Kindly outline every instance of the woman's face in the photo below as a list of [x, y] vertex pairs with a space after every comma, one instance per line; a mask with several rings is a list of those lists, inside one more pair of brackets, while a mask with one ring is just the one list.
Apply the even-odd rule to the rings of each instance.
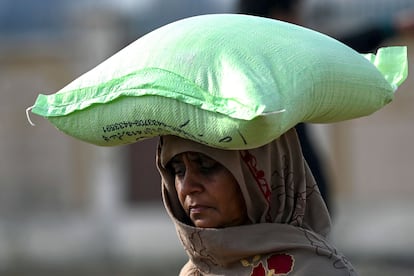
[[177, 155], [170, 161], [168, 165], [175, 177], [175, 187], [182, 207], [195, 226], [205, 228], [219, 228], [244, 224], [247, 221], [246, 208], [244, 200], [238, 184], [234, 177], [223, 165], [201, 153], [193, 152], [187, 152]]

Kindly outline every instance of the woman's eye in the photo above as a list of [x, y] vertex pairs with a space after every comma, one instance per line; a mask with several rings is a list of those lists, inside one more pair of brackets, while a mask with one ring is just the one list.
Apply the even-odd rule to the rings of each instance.
[[204, 159], [200, 160], [199, 167], [200, 165], [200, 170], [204, 172], [209, 172], [213, 171], [219, 167], [219, 163], [214, 160], [207, 158], [209, 159]]
[[203, 163], [199, 166], [203, 169], [213, 169], [216, 165], [216, 163], [206, 162], [207, 163]]
[[176, 176], [181, 176], [185, 174], [185, 165], [181, 162], [170, 162], [167, 167], [169, 172], [173, 175]]
[[172, 170], [174, 175], [179, 176], [181, 176], [185, 174], [185, 168], [181, 166], [174, 166]]

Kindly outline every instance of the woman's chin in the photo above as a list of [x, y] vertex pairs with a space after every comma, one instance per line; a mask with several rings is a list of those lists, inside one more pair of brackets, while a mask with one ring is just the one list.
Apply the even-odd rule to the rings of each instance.
[[194, 226], [201, 228], [218, 228], [219, 226], [218, 224], [210, 220], [206, 219], [192, 219]]

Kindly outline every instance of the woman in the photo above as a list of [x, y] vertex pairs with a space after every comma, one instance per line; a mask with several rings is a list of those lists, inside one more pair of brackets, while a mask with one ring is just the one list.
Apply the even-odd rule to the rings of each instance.
[[304, 160], [295, 130], [292, 129], [274, 141], [261, 147], [249, 150], [222, 150], [213, 148], [173, 136], [163, 136], [160, 140], [157, 156], [157, 165], [162, 177], [164, 204], [176, 227], [178, 234], [189, 257], [189, 261], [182, 269], [179, 275], [357, 275], [352, 266], [326, 239], [331, 226], [328, 212], [308, 167]]

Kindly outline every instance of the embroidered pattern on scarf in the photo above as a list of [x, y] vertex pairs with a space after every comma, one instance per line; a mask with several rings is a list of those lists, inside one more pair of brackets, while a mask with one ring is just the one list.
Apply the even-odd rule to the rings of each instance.
[[321, 238], [317, 235], [309, 231], [302, 229], [304, 235], [309, 242], [313, 248], [314, 246], [315, 254], [319, 256], [323, 256], [333, 261], [333, 268], [340, 270], [349, 270], [349, 275], [353, 275], [355, 271], [350, 263], [345, 256], [344, 256], [334, 247]]
[[257, 168], [257, 160], [255, 156], [251, 154], [248, 150], [243, 150], [245, 151], [240, 151], [240, 154], [243, 161], [247, 166], [252, 175], [261, 191], [268, 205], [268, 210], [266, 216], [266, 221], [268, 222], [272, 222], [271, 214], [270, 212], [271, 194], [272, 196], [271, 188], [265, 176], [265, 174], [263, 170]]
[[295, 260], [293, 256], [285, 253], [279, 254], [273, 254], [269, 256], [265, 259], [261, 261], [261, 256], [259, 255], [254, 256], [250, 262], [245, 259], [241, 260], [242, 265], [245, 267], [252, 267], [251, 271], [250, 276], [262, 276], [283, 275], [287, 275], [293, 271]]
[[198, 269], [204, 273], [207, 273], [211, 272], [211, 266], [218, 266], [218, 263], [214, 259], [214, 257], [210, 255], [206, 252], [206, 248], [203, 242], [201, 235], [202, 229], [198, 229], [191, 232], [188, 239], [184, 238], [185, 234], [178, 230], [177, 231], [179, 237], [183, 245], [190, 255], [197, 256], [197, 255], [202, 257]]

